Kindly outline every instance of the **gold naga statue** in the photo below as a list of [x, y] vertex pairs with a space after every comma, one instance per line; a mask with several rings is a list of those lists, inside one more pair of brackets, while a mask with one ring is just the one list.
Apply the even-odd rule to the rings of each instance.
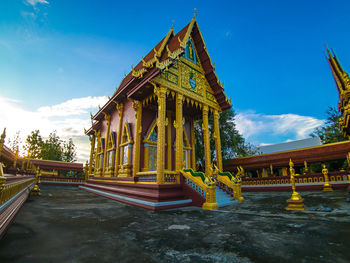
[[227, 172], [220, 172], [218, 168], [214, 163], [213, 165], [214, 169], [214, 173], [213, 173], [216, 177], [218, 181], [223, 183], [231, 188], [233, 192], [233, 195], [234, 199], [239, 201], [240, 202], [244, 201], [244, 198], [242, 197], [241, 190], [241, 183], [242, 179], [241, 179], [244, 175], [244, 170], [242, 166], [237, 167], [238, 172], [236, 174], [232, 175], [231, 173]]

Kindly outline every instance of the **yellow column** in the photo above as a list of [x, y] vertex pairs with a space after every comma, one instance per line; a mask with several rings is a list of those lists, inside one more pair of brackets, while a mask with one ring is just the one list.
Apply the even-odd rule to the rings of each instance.
[[172, 121], [171, 117], [171, 113], [172, 112], [168, 111], [168, 115], [167, 130], [167, 156], [168, 170], [172, 170], [172, 150], [171, 133], [171, 125]]
[[158, 114], [157, 125], [158, 131], [157, 152], [157, 183], [160, 184], [164, 183], [164, 170], [165, 164], [164, 166], [165, 158], [165, 124], [166, 118], [165, 120], [166, 110], [166, 90], [168, 90], [164, 87], [159, 87], [159, 88], [155, 86], [155, 92], [158, 98]]
[[141, 145], [142, 121], [142, 103], [139, 101], [134, 101], [133, 103], [133, 107], [135, 111], [136, 122], [135, 139], [135, 143], [133, 151], [133, 175], [135, 178], [136, 174], [136, 173], [140, 171], [140, 149]]
[[[99, 162], [97, 153], [97, 149], [96, 148], [95, 159], [95, 164], [94, 171], [94, 175], [95, 177], [97, 173], [97, 169], [99, 168]], [[96, 133], [95, 133], [97, 138], [100, 140], [101, 140], [100, 135], [100, 130]]]
[[[88, 175], [88, 179], [89, 177], [92, 173], [92, 165], [94, 158], [95, 148], [95, 144], [96, 138], [95, 131], [94, 131], [92, 136], [89, 137], [91, 145], [90, 156], [89, 162]], [[96, 162], [95, 165], [96, 167]]]
[[174, 125], [176, 129], [176, 150], [175, 167], [176, 171], [178, 171], [182, 169], [183, 165], [183, 118], [183, 95], [178, 93], [176, 95], [176, 120], [174, 124]]
[[118, 176], [118, 172], [119, 168], [118, 169], [119, 164], [120, 146], [121, 137], [122, 129], [123, 113], [123, 109], [124, 105], [122, 104], [117, 104], [117, 106], [116, 107], [119, 113], [119, 120], [117, 138], [116, 149], [115, 166], [114, 175], [117, 176]]
[[195, 172], [196, 168], [195, 151], [195, 146], [196, 142], [195, 139], [194, 124], [194, 120], [192, 119], [190, 123], [191, 135], [191, 148], [192, 146], [191, 152], [192, 164], [192, 168]]
[[108, 159], [107, 152], [109, 141], [110, 125], [110, 123], [111, 115], [105, 114], [104, 113], [105, 119], [107, 122], [107, 130], [105, 144], [104, 152], [103, 167], [103, 171], [102, 176], [105, 176], [105, 172], [107, 164]]
[[220, 136], [219, 119], [219, 113], [215, 108], [214, 113], [214, 137], [216, 150], [217, 166], [221, 172], [223, 169], [222, 165], [222, 161], [221, 142]]
[[207, 105], [204, 105], [203, 108], [203, 125], [202, 127], [203, 131], [204, 145], [205, 163], [205, 172], [206, 176], [210, 176], [211, 166], [210, 145], [209, 136], [209, 132], [208, 117], [209, 109]]

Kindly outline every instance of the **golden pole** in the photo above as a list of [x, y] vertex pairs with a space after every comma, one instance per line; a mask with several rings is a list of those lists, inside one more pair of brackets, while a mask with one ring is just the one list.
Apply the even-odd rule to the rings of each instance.
[[203, 124], [202, 128], [203, 130], [204, 144], [205, 162], [205, 174], [206, 176], [210, 176], [211, 170], [211, 164], [210, 147], [209, 134], [209, 130], [208, 117], [209, 109], [207, 105], [204, 105], [203, 108]]
[[135, 112], [136, 121], [135, 138], [135, 142], [133, 154], [133, 177], [136, 177], [137, 172], [141, 171], [140, 170], [140, 149], [141, 145], [142, 121], [142, 103], [139, 101], [134, 101], [132, 105], [136, 113]]
[[174, 126], [176, 129], [176, 151], [175, 156], [176, 154], [175, 163], [175, 167], [176, 171], [182, 170], [183, 166], [183, 124], [184, 126], [183, 119], [183, 99], [184, 99], [182, 94], [177, 93], [176, 96], [176, 121], [174, 122]]
[[[95, 131], [94, 131], [92, 136], [89, 137], [91, 144], [90, 158], [89, 162], [88, 177], [89, 179], [89, 177], [92, 173], [92, 165], [94, 158], [94, 154], [96, 154], [95, 151], [95, 144], [96, 138]], [[96, 166], [96, 163], [95, 164]]]
[[115, 163], [115, 167], [114, 176], [118, 176], [119, 165], [120, 147], [121, 138], [122, 128], [123, 116], [123, 112], [124, 104], [117, 104], [116, 107], [118, 111], [119, 115], [119, 120], [117, 138], [116, 152]]
[[172, 136], [171, 132], [172, 128], [171, 122], [172, 124], [172, 116], [170, 111], [168, 111], [167, 131], [167, 169], [171, 171], [172, 169], [172, 142], [171, 138]]
[[219, 113], [215, 108], [214, 113], [214, 138], [215, 142], [216, 152], [217, 165], [219, 169], [219, 171], [223, 171], [222, 160], [221, 143], [220, 136], [219, 117]]
[[286, 208], [286, 210], [305, 210], [305, 207], [303, 201], [304, 201], [300, 195], [300, 194], [295, 191], [296, 190], [295, 183], [295, 176], [300, 176], [296, 174], [295, 175], [294, 165], [291, 159], [290, 160], [289, 164], [290, 168], [290, 179], [292, 187], [292, 191], [293, 191], [291, 198], [287, 200], [288, 205]]
[[158, 98], [158, 114], [157, 125], [158, 131], [157, 152], [157, 183], [160, 184], [164, 183], [164, 171], [165, 153], [164, 149], [165, 147], [165, 121], [166, 121], [165, 117], [166, 113], [166, 92], [168, 90], [164, 87], [160, 87], [154, 86], [154, 90]]
[[325, 164], [322, 164], [322, 172], [324, 176], [325, 182], [323, 186], [323, 191], [333, 191], [331, 184], [329, 183], [328, 170], [329, 169], [327, 169]]
[[109, 141], [110, 129], [110, 125], [111, 115], [107, 114], [104, 113], [104, 116], [107, 123], [106, 139], [104, 151], [103, 168], [102, 176], [105, 176], [105, 172], [107, 164], [107, 158], [108, 160], [107, 152]]

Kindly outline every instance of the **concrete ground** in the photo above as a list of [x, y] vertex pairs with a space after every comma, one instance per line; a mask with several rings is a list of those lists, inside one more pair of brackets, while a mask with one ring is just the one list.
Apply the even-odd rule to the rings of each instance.
[[208, 211], [196, 208], [190, 208], [155, 213], [109, 200], [74, 188], [41, 186], [42, 197], [31, 196], [19, 213], [7, 233], [0, 242], [0, 262], [117, 262], [297, 262], [350, 262], [350, 203], [346, 202], [347, 195], [345, 191], [301, 193], [308, 209], [304, 212], [289, 212], [284, 209], [291, 193], [244, 193], [245, 203], [224, 208], [214, 211]]

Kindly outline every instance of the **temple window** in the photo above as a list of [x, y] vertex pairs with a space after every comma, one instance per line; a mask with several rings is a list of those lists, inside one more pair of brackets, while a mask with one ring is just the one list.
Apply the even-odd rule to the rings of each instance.
[[155, 171], [157, 167], [157, 146], [158, 134], [156, 122], [154, 120], [146, 134], [144, 141], [145, 153], [144, 170], [147, 171]]
[[126, 165], [131, 164], [131, 153], [133, 141], [132, 142], [131, 136], [130, 127], [128, 123], [124, 123], [121, 142], [120, 147], [121, 165]]
[[[183, 131], [183, 164], [183, 168], [191, 168], [191, 149], [192, 149], [189, 143], [189, 142], [188, 138], [187, 133], [185, 128]], [[174, 148], [176, 152], [176, 138], [174, 142]]]
[[104, 152], [103, 153], [104, 145], [104, 139], [103, 139], [99, 137], [97, 139], [97, 144], [96, 153], [97, 157], [96, 168], [96, 175], [100, 175], [103, 168]]
[[108, 169], [112, 169], [110, 168], [114, 167], [115, 161], [115, 154], [116, 146], [115, 148], [116, 143], [115, 139], [116, 137], [114, 132], [111, 132], [109, 135], [108, 143], [107, 148], [107, 165]]
[[191, 166], [190, 158], [191, 156], [191, 149], [187, 134], [186, 129], [184, 129], [183, 140], [183, 159], [185, 168], [190, 168]]
[[197, 64], [197, 60], [198, 62], [196, 55], [195, 49], [193, 43], [191, 39], [189, 39], [186, 46], [185, 53], [185, 58], [189, 59], [191, 61], [196, 64]]

